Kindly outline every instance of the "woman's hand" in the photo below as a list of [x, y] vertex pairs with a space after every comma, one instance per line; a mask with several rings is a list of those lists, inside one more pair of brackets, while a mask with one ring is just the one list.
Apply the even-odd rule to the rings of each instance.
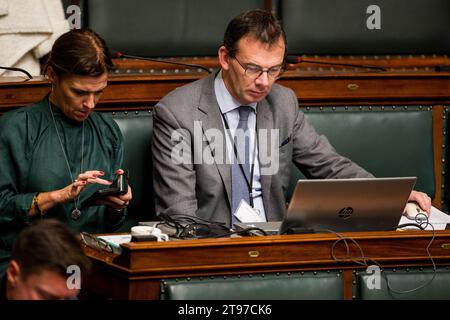
[[88, 171], [80, 173], [74, 182], [64, 188], [57, 191], [56, 202], [59, 203], [66, 203], [72, 201], [77, 198], [85, 187], [89, 184], [94, 184], [111, 185], [112, 182], [101, 178], [100, 177], [104, 175], [104, 172], [96, 170]]
[[[97, 200], [96, 204], [103, 205], [118, 210], [123, 209], [128, 206], [132, 198], [132, 190], [130, 186], [128, 185], [127, 193], [123, 195], [121, 195], [107, 196], [101, 199]], [[125, 173], [122, 169], [119, 169], [115, 172], [117, 176]]]
[[[75, 200], [80, 194], [85, 187], [89, 184], [94, 184], [111, 185], [113, 182], [100, 178], [100, 177], [104, 175], [104, 172], [96, 170], [91, 170], [79, 174], [75, 181], [62, 189], [57, 190], [48, 192], [39, 193], [39, 208], [42, 214], [46, 214], [44, 213], [58, 204], [62, 204], [70, 202]], [[36, 206], [32, 205], [28, 215], [33, 216], [38, 213]]]
[[106, 196], [106, 197], [102, 199], [97, 201], [98, 204], [107, 206], [108, 207], [118, 210], [126, 208], [129, 204], [132, 198], [132, 190], [130, 186], [128, 186], [128, 189], [126, 194], [122, 195], [110, 196]]

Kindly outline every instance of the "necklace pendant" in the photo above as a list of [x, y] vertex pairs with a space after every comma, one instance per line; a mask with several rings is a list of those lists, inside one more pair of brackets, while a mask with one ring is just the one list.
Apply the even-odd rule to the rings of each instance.
[[77, 208], [76, 208], [72, 211], [71, 215], [73, 220], [78, 220], [78, 219], [81, 215], [81, 211]]

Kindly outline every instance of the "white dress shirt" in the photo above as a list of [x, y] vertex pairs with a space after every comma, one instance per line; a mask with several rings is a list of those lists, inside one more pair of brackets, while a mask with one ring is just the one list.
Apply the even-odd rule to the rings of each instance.
[[[265, 222], [267, 220], [265, 213], [262, 195], [262, 190], [260, 176], [260, 168], [258, 154], [258, 148], [256, 145], [256, 150], [253, 150], [255, 143], [255, 136], [257, 103], [253, 103], [248, 105], [256, 111], [249, 114], [248, 125], [250, 136], [250, 159], [255, 159], [252, 188], [253, 201], [254, 207]], [[238, 109], [241, 105], [230, 93], [226, 87], [222, 75], [222, 71], [220, 71], [215, 79], [214, 87], [215, 93], [220, 109], [221, 113], [225, 116], [230, 129], [231, 137], [234, 137], [239, 120], [239, 113]], [[227, 153], [229, 163], [233, 163], [235, 158], [232, 141], [229, 134], [226, 133]], [[225, 133], [226, 131], [225, 125], [223, 122]]]

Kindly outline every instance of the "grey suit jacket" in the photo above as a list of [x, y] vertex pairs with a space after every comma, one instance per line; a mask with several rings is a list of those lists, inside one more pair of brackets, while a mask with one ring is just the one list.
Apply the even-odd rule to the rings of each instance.
[[[226, 155], [225, 143], [221, 144], [218, 137], [212, 138], [212, 133], [220, 133], [225, 140], [225, 134], [221, 114], [214, 90], [215, 73], [207, 77], [172, 91], [157, 104], [154, 113], [153, 153], [155, 202], [157, 213], [194, 215], [207, 220], [231, 223], [231, 165], [222, 159]], [[290, 182], [292, 160], [308, 178], [339, 178], [372, 177], [372, 175], [348, 159], [339, 155], [324, 136], [318, 135], [299, 109], [297, 99], [293, 91], [275, 83], [270, 94], [257, 105], [257, 131], [275, 132], [279, 134], [276, 144], [272, 143], [272, 147], [278, 154], [278, 170], [269, 174], [261, 174], [261, 181], [264, 207], [268, 221], [282, 220], [286, 210], [285, 201], [285, 193]], [[259, 156], [261, 165], [261, 156], [267, 148], [263, 144], [265, 139], [259, 139], [258, 144]]]

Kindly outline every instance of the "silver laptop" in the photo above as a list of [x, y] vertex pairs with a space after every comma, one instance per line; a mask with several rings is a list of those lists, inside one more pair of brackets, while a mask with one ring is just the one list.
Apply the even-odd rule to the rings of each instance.
[[397, 177], [392, 178], [336, 179], [312, 180], [298, 180], [297, 184], [287, 210], [287, 214], [280, 227], [279, 234], [292, 233], [327, 232], [323, 230], [331, 230], [337, 232], [364, 231], [380, 231], [396, 229], [410, 194], [414, 187], [417, 177]]

